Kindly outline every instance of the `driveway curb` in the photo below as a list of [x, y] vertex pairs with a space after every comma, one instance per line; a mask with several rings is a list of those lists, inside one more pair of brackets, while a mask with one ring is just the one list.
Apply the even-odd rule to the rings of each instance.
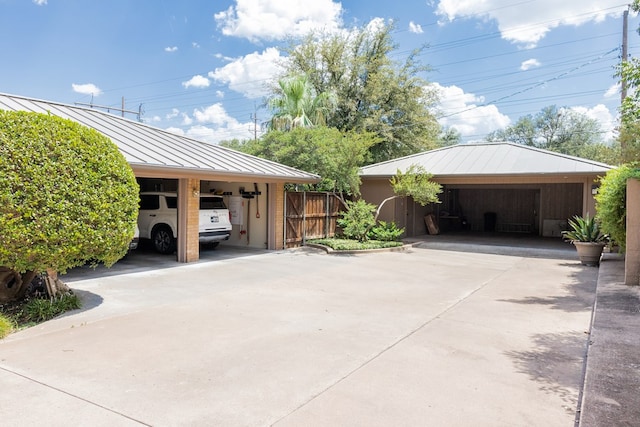
[[595, 304], [587, 356], [579, 425], [585, 427], [611, 425], [637, 425], [640, 414], [640, 287], [624, 286], [624, 258], [618, 254], [605, 254], [599, 270]]
[[392, 252], [399, 252], [404, 251], [411, 248], [419, 243], [414, 243], [410, 244], [405, 244], [401, 246], [392, 247], [388, 248], [370, 249], [360, 250], [335, 250], [327, 246], [316, 244], [305, 244], [305, 246], [314, 248], [319, 249], [324, 251], [328, 254], [337, 255], [361, 255], [369, 253]]

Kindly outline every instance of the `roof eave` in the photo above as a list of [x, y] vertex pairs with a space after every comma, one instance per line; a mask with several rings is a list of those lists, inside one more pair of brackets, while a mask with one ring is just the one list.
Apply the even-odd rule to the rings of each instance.
[[245, 179], [252, 182], [258, 182], [273, 183], [277, 182], [290, 183], [316, 183], [320, 181], [320, 177], [312, 174], [304, 176], [271, 175], [262, 173], [240, 172], [221, 171], [189, 168], [174, 166], [162, 166], [134, 163], [130, 163], [131, 168], [137, 176], [149, 178], [172, 178], [174, 179], [187, 178], [210, 179], [209, 180], [236, 182], [241, 179]]
[[[491, 178], [525, 177], [528, 176], [545, 176], [549, 177], [558, 176], [576, 176], [599, 175], [606, 174], [608, 170], [604, 170], [600, 171], [584, 171], [562, 172], [528, 172], [504, 174], [433, 174], [433, 179], [454, 178], [470, 178], [474, 177]], [[372, 174], [370, 175], [360, 175], [360, 179], [389, 179], [396, 174]]]

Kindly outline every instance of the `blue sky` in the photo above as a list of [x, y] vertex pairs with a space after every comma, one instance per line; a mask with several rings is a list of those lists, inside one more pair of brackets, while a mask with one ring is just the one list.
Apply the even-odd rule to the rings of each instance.
[[[534, 114], [550, 104], [577, 109], [600, 121], [606, 138], [612, 135], [620, 97], [612, 67], [621, 59], [622, 14], [627, 5], [619, 0], [407, 0], [391, 2], [315, 0], [311, 2], [300, 0], [173, 1], [167, 0], [0, 0], [0, 92], [66, 103], [91, 103], [119, 108], [123, 96], [128, 110], [142, 109], [144, 123], [214, 143], [224, 139], [253, 137], [253, 116], [264, 123], [271, 114], [261, 106], [266, 94], [265, 86], [278, 71], [278, 62], [285, 60], [279, 47], [284, 45], [286, 36], [303, 34], [312, 28], [346, 32], [354, 26], [374, 25], [381, 20], [395, 22], [394, 41], [399, 45], [392, 58], [402, 61], [415, 47], [427, 45], [420, 56], [421, 63], [434, 69], [424, 76], [440, 90], [440, 123], [457, 129], [467, 141], [483, 139], [487, 133], [515, 122], [521, 115]], [[629, 16], [629, 53], [636, 57], [640, 52], [639, 17]]]

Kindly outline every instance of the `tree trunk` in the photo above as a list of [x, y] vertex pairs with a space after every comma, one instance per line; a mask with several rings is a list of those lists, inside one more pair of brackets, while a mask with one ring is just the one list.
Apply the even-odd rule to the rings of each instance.
[[36, 275], [36, 272], [30, 271], [21, 274], [7, 267], [0, 267], [0, 303], [4, 303], [19, 300], [24, 298], [29, 285]]
[[63, 294], [69, 291], [68, 287], [65, 283], [58, 279], [57, 272], [53, 270], [47, 269], [47, 276], [45, 280], [46, 287], [49, 297], [56, 297], [60, 294]]

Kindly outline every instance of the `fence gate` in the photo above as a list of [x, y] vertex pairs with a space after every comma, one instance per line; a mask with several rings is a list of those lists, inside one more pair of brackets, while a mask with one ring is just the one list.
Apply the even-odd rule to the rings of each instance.
[[284, 211], [285, 219], [285, 248], [298, 247], [302, 245], [309, 239], [331, 237], [335, 235], [337, 226], [336, 221], [343, 206], [336, 196], [331, 193], [321, 192], [285, 192], [285, 207]]

